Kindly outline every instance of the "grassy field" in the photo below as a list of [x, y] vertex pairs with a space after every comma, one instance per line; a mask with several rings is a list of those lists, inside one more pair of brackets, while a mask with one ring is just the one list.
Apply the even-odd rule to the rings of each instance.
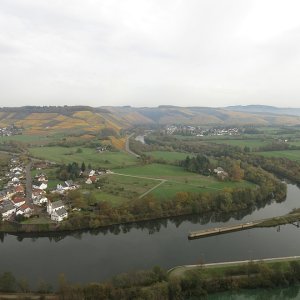
[[87, 148], [79, 148], [83, 151], [77, 153], [78, 147], [70, 147], [70, 148], [55, 146], [57, 147], [34, 147], [29, 149], [31, 155], [38, 158], [47, 160], [59, 163], [69, 163], [76, 162], [80, 164], [84, 161], [87, 166], [90, 162], [93, 168], [99, 167], [108, 168], [124, 167], [136, 164], [138, 162], [136, 158], [130, 155], [123, 152], [110, 152], [96, 153], [95, 149]]
[[33, 179], [37, 174], [41, 174], [41, 173], [45, 174], [48, 178], [48, 182], [47, 184], [49, 189], [53, 189], [56, 188], [57, 184], [61, 184], [64, 182], [62, 181], [57, 179], [57, 173], [56, 175], [57, 168], [48, 168], [50, 169], [36, 170], [31, 170], [31, 175]]
[[291, 160], [300, 161], [300, 150], [286, 150], [282, 151], [274, 151], [258, 152], [256, 153], [262, 155], [266, 157], [286, 158], [287, 158]]
[[214, 176], [204, 176], [186, 171], [182, 168], [170, 165], [154, 164], [143, 166], [138, 166], [120, 169], [115, 169], [114, 171], [119, 173], [143, 178], [144, 177], [167, 180], [161, 185], [150, 193], [157, 198], [163, 200], [175, 196], [177, 192], [192, 192], [197, 193], [204, 192], [213, 192], [220, 191], [225, 188], [247, 186], [252, 186], [252, 184], [244, 181], [240, 182], [224, 182], [218, 181]]
[[63, 136], [62, 134], [50, 135], [35, 135], [21, 134], [23, 135], [19, 135], [0, 137], [0, 143], [5, 142], [11, 141], [15, 141], [24, 143], [37, 144], [45, 144], [51, 142], [56, 141]]
[[121, 204], [126, 201], [128, 201], [128, 198], [126, 198], [113, 194], [104, 192], [104, 191], [96, 189], [81, 189], [81, 192], [87, 196], [87, 197], [91, 197], [95, 199], [95, 203], [102, 201], [105, 201], [110, 203], [114, 206], [120, 205]]
[[107, 201], [114, 205], [120, 204], [129, 199], [137, 198], [159, 183], [160, 181], [123, 176], [111, 174], [112, 175], [108, 175], [100, 177], [100, 181], [102, 180], [104, 183], [102, 189], [91, 189], [87, 190], [83, 189], [83, 192], [87, 192], [92, 194], [95, 199], [95, 202], [102, 201]]
[[37, 218], [30, 218], [23, 221], [22, 224], [49, 224], [54, 223], [50, 218], [44, 217], [41, 217]]
[[255, 149], [260, 147], [265, 146], [269, 143], [270, 143], [270, 140], [256, 139], [218, 139], [214, 140], [211, 140], [211, 142], [219, 144], [225, 144], [233, 146], [244, 147], [248, 147], [251, 149]]
[[156, 159], [162, 159], [168, 162], [171, 162], [183, 160], [189, 155], [191, 158], [193, 155], [194, 154], [180, 152], [162, 151], [153, 151], [151, 152], [146, 152], [147, 155], [151, 156]]
[[[224, 265], [220, 265], [218, 264], [209, 266], [201, 265], [192, 267], [184, 266], [180, 266], [175, 268], [169, 272], [169, 277], [183, 277], [190, 271], [194, 271], [201, 272], [203, 278], [207, 279], [219, 277], [228, 276], [228, 272], [234, 272], [238, 274], [241, 266], [245, 266], [249, 265], [249, 262], [234, 262]], [[275, 260], [255, 261], [255, 264], [259, 264], [264, 263], [273, 269], [289, 270], [289, 263], [292, 261], [299, 261], [300, 259], [291, 257], [292, 258], [286, 258]]]

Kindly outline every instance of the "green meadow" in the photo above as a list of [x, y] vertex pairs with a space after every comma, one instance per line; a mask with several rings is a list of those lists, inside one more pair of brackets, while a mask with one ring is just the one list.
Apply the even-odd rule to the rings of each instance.
[[[186, 171], [183, 168], [175, 166], [159, 164], [151, 164], [143, 166], [138, 166], [114, 170], [115, 172], [126, 175], [134, 176], [141, 179], [148, 178], [165, 180], [166, 181], [149, 193], [160, 199], [168, 199], [176, 195], [177, 192], [190, 192], [194, 193], [207, 192], [213, 192], [220, 191], [225, 188], [232, 188], [244, 186], [252, 186], [252, 184], [246, 181], [236, 182], [225, 182], [217, 180], [214, 176], [204, 176]], [[160, 182], [156, 182], [157, 185]]]
[[99, 167], [108, 168], [124, 167], [136, 164], [139, 161], [133, 156], [123, 152], [107, 152], [99, 153], [94, 149], [89, 148], [73, 147], [62, 147], [56, 146], [54, 147], [34, 147], [29, 149], [30, 154], [35, 157], [59, 163], [63, 163], [65, 164], [75, 162], [80, 163], [85, 162], [86, 165], [91, 164], [93, 168]]
[[144, 153], [156, 159], [160, 159], [164, 160], [168, 162], [171, 162], [183, 160], [189, 155], [191, 158], [193, 155], [193, 154], [181, 152], [162, 151], [153, 151]]
[[256, 149], [260, 147], [265, 146], [271, 142], [270, 140], [258, 139], [215, 139], [217, 140], [212, 140], [209, 142], [220, 144], [226, 144], [228, 145], [242, 147], [242, 148], [247, 146], [248, 147], [251, 149]]

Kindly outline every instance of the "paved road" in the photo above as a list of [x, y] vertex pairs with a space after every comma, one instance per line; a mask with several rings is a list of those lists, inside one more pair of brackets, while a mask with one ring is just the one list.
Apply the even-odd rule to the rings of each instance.
[[30, 161], [30, 163], [26, 165], [26, 196], [27, 204], [32, 204], [32, 182], [31, 171], [31, 167], [32, 163]]
[[129, 143], [130, 138], [135, 134], [133, 133], [127, 137], [125, 145], [125, 151], [130, 154], [138, 158], [140, 157], [139, 155], [130, 150]]

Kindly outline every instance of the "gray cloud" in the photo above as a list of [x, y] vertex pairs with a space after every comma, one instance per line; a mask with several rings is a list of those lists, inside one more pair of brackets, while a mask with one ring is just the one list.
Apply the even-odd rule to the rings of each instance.
[[154, 106], [159, 104], [223, 106], [227, 105], [259, 103], [281, 106], [298, 106], [300, 91], [298, 86], [300, 54], [300, 20], [297, 14], [300, 4], [293, 0], [254, 0], [250, 1], [230, 0], [226, 1], [218, 0], [124, 0], [120, 1], [114, 0], [63, 0], [1, 0], [0, 5], [0, 86], [1, 92], [0, 105], [54, 105], [65, 104]]

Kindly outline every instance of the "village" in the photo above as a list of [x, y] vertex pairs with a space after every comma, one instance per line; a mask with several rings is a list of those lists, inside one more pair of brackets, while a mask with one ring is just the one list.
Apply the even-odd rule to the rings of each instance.
[[0, 136], [9, 136], [18, 135], [22, 134], [22, 128], [20, 128], [14, 125], [10, 125], [2, 128], [0, 128]]
[[240, 133], [240, 129], [236, 127], [220, 127], [206, 128], [202, 128], [201, 126], [179, 125], [167, 125], [165, 129], [165, 133], [168, 135], [186, 135], [202, 137], [203, 136], [225, 136], [230, 135], [228, 136], [239, 135]]
[[[48, 167], [47, 163], [42, 161], [34, 163], [34, 168], [37, 173], [33, 177], [31, 172], [32, 162], [30, 162], [26, 165], [21, 161], [19, 157], [14, 157], [10, 159], [8, 171], [5, 173], [4, 178], [0, 178], [1, 181], [6, 183], [0, 191], [0, 220], [15, 222], [21, 222], [27, 219], [41, 216], [53, 222], [60, 222], [68, 218], [68, 211], [73, 210], [80, 210], [69, 205], [63, 200], [69, 191], [79, 189], [80, 185], [71, 180], [66, 180], [58, 184], [53, 188], [48, 188], [48, 178], [43, 172], [43, 168]], [[90, 170], [87, 172], [81, 172], [80, 176], [82, 177], [84, 184], [89, 185], [96, 183], [99, 175], [103, 175], [112, 172], [109, 170]], [[53, 201], [49, 199], [51, 194], [55, 194], [62, 199]]]

